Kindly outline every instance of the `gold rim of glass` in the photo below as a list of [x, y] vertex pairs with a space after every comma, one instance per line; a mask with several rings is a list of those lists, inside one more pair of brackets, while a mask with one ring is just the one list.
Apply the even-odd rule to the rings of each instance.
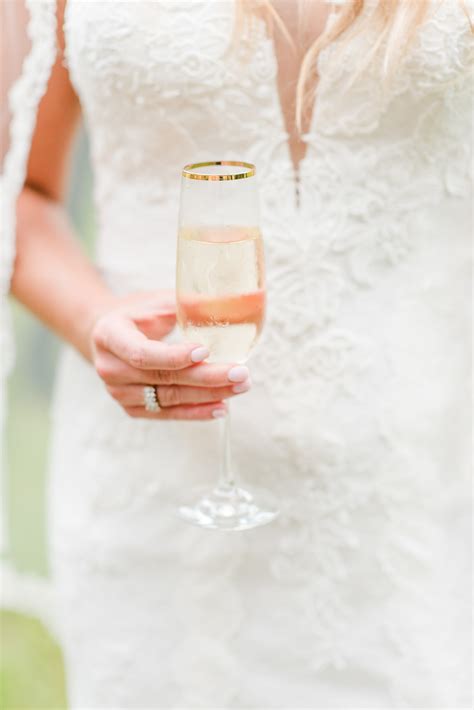
[[[189, 164], [184, 167], [182, 172], [182, 176], [189, 179], [200, 180], [221, 181], [242, 179], [254, 176], [256, 173], [255, 165], [246, 162], [238, 161], [210, 161], [191, 164]], [[238, 173], [218, 174], [206, 174], [195, 172], [197, 169], [212, 166], [234, 166], [246, 168], [245, 172]]]

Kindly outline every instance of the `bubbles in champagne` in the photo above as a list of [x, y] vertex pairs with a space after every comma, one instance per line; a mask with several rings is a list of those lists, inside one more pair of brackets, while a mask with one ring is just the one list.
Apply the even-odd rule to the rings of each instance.
[[207, 345], [211, 353], [210, 361], [245, 361], [263, 326], [265, 306], [263, 247], [259, 230], [255, 228], [233, 227], [182, 229], [179, 235], [177, 270], [177, 289], [178, 321], [187, 339]]

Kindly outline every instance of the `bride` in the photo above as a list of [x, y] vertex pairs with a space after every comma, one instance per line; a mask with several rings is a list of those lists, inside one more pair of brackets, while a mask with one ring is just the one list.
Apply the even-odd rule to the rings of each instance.
[[[71, 709], [137, 708], [458, 708], [470, 706], [468, 487], [470, 225], [470, 0], [352, 0], [331, 3], [318, 0], [129, 0], [122, 2], [58, 0], [58, 54], [38, 113], [25, 182], [17, 207], [16, 257], [11, 293], [67, 341], [57, 378], [49, 490], [50, 557], [59, 604]], [[261, 345], [248, 368], [234, 363], [209, 365], [203, 344], [166, 338], [174, 327], [174, 266], [180, 170], [186, 162], [226, 158], [250, 161], [257, 165], [266, 253], [269, 312]], [[273, 524], [235, 535], [192, 527], [175, 518], [174, 506], [193, 485], [215, 479], [217, 421], [233, 397], [235, 461], [250, 483], [266, 487], [279, 497], [282, 513]], [[90, 136], [98, 230], [94, 265], [80, 252], [63, 209], [71, 145], [81, 113]], [[145, 406], [144, 387], [154, 387], [160, 408]]]

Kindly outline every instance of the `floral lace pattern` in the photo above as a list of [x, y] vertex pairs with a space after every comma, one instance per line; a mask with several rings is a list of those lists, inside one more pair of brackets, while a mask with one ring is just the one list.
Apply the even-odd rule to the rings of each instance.
[[[464, 666], [468, 643], [458, 624], [458, 596], [467, 588], [463, 570], [462, 538], [453, 519], [465, 516], [467, 434], [459, 412], [467, 411], [464, 381], [469, 371], [463, 327], [469, 262], [469, 27], [458, 2], [437, 4], [391, 85], [383, 86], [376, 66], [350, 84], [350, 69], [370, 38], [359, 35], [350, 44], [329, 46], [320, 58], [320, 76], [307, 153], [299, 168], [298, 197], [276, 85], [277, 57], [263, 26], [254, 26], [257, 42], [245, 36], [238, 50], [228, 49], [233, 23], [233, 1], [86, 2], [69, 0], [66, 19], [68, 65], [83, 105], [91, 139], [99, 229], [96, 261], [117, 290], [172, 285], [180, 166], [214, 156], [252, 160], [258, 165], [268, 273], [269, 311], [263, 339], [252, 360], [255, 390], [234, 405], [236, 462], [249, 479], [272, 488], [280, 496], [282, 513], [275, 525], [240, 536], [211, 535], [176, 523], [171, 510], [189, 486], [214, 478], [216, 428], [129, 421], [100, 388], [93, 374], [72, 353], [66, 356], [57, 391], [52, 495], [54, 563], [68, 609], [76, 616], [64, 625], [73, 707], [360, 707], [460, 707], [469, 701]], [[84, 414], [72, 424], [64, 414], [72, 408]], [[98, 623], [102, 640], [90, 650], [90, 634], [96, 639]], [[449, 563], [450, 583], [442, 575]]]

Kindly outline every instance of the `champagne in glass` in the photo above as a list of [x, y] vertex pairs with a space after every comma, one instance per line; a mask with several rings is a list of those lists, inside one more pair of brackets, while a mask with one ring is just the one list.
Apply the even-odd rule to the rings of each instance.
[[[210, 362], [245, 362], [262, 329], [265, 309], [264, 258], [262, 238], [259, 228], [258, 196], [254, 165], [233, 161], [190, 164], [183, 169], [177, 261], [177, 306], [178, 322], [186, 338], [206, 345], [210, 351]], [[230, 420], [228, 412], [224, 420], [222, 463], [219, 481], [215, 489], [193, 492], [191, 504], [179, 507], [179, 513], [185, 520], [203, 527], [231, 530], [243, 530], [270, 522], [279, 514], [268, 493], [251, 491], [237, 483], [230, 452]]]
[[178, 292], [178, 321], [187, 339], [203, 343], [210, 349], [212, 361], [245, 361], [263, 326], [265, 303], [263, 246], [260, 231], [256, 228], [224, 226], [215, 228], [182, 229], [179, 234], [177, 273]]

